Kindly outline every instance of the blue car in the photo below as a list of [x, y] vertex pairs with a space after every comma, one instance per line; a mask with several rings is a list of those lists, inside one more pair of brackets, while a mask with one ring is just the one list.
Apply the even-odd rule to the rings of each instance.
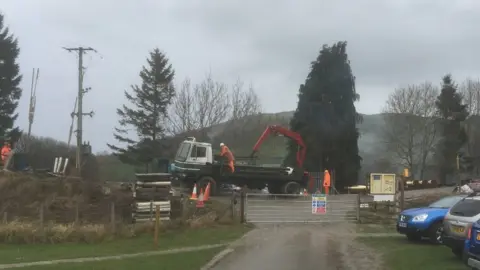
[[450, 208], [462, 199], [466, 197], [466, 195], [455, 195], [451, 196], [445, 197], [435, 202], [426, 207], [420, 208], [414, 208], [405, 210], [400, 213], [396, 224], [397, 230], [400, 234], [404, 234], [410, 241], [417, 241], [424, 237], [428, 238], [431, 243], [436, 244], [442, 244], [442, 239], [443, 225], [442, 223], [445, 216]]
[[473, 223], [471, 227], [467, 237], [465, 241], [463, 257], [464, 260], [467, 264], [473, 270], [480, 270], [480, 220], [474, 223]]

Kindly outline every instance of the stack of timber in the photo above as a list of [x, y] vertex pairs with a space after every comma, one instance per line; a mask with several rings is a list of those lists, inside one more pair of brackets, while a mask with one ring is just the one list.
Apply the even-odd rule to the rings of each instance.
[[133, 221], [138, 222], [155, 221], [156, 207], [160, 206], [160, 220], [170, 220], [171, 206], [171, 196], [172, 192], [171, 183], [172, 176], [168, 173], [147, 173], [145, 174], [136, 174], [136, 180], [133, 193], [134, 199], [134, 212], [132, 213]]

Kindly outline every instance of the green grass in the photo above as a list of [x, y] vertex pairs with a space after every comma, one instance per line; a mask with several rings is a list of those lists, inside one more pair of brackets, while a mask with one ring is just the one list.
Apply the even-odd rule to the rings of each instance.
[[153, 237], [150, 235], [139, 236], [134, 238], [117, 240], [96, 244], [80, 244], [76, 243], [58, 244], [43, 244], [21, 245], [6, 244], [0, 245], [0, 264], [28, 262], [47, 260], [76, 258], [102, 256], [135, 253], [145, 251], [162, 250], [190, 246], [227, 243], [238, 238], [248, 231], [248, 228], [244, 226], [217, 226], [219, 227], [186, 230], [160, 234], [159, 241], [159, 247], [155, 248], [153, 244]]
[[381, 237], [375, 238], [359, 238], [356, 240], [364, 243], [382, 253], [382, 257], [385, 264], [385, 269], [394, 270], [412, 270], [416, 269], [427, 270], [436, 270], [440, 269], [445, 270], [464, 270], [468, 268], [445, 246], [436, 246], [429, 244], [426, 242], [412, 243], [407, 241], [406, 238], [388, 237]]
[[356, 232], [361, 233], [397, 233], [396, 230], [395, 225], [374, 224], [358, 224], [356, 228]]
[[208, 262], [213, 257], [223, 249], [221, 248], [215, 248], [206, 250], [174, 254], [132, 258], [117, 260], [109, 260], [97, 262], [77, 263], [64, 263], [55, 265], [26, 267], [20, 269], [31, 270], [94, 270], [125, 270], [138, 269], [147, 270], [151, 269], [160, 270], [197, 270]]

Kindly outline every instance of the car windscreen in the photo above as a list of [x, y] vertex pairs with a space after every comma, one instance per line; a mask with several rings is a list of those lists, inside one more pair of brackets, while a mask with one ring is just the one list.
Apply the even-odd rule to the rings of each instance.
[[466, 196], [448, 196], [450, 197], [446, 197], [434, 202], [428, 206], [431, 208], [449, 208], [453, 206], [458, 202]]
[[177, 161], [186, 161], [187, 157], [188, 157], [189, 151], [191, 147], [191, 144], [189, 143], [182, 143], [179, 148], [176, 154], [175, 159]]
[[450, 214], [458, 216], [471, 217], [475, 216], [479, 214], [480, 214], [480, 200], [472, 199], [466, 199], [460, 201], [450, 209]]

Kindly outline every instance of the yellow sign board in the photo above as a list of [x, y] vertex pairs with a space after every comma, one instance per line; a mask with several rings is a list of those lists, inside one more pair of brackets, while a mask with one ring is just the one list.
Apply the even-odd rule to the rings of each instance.
[[396, 183], [395, 174], [374, 173], [370, 173], [370, 194], [377, 195], [394, 195], [396, 192]]

